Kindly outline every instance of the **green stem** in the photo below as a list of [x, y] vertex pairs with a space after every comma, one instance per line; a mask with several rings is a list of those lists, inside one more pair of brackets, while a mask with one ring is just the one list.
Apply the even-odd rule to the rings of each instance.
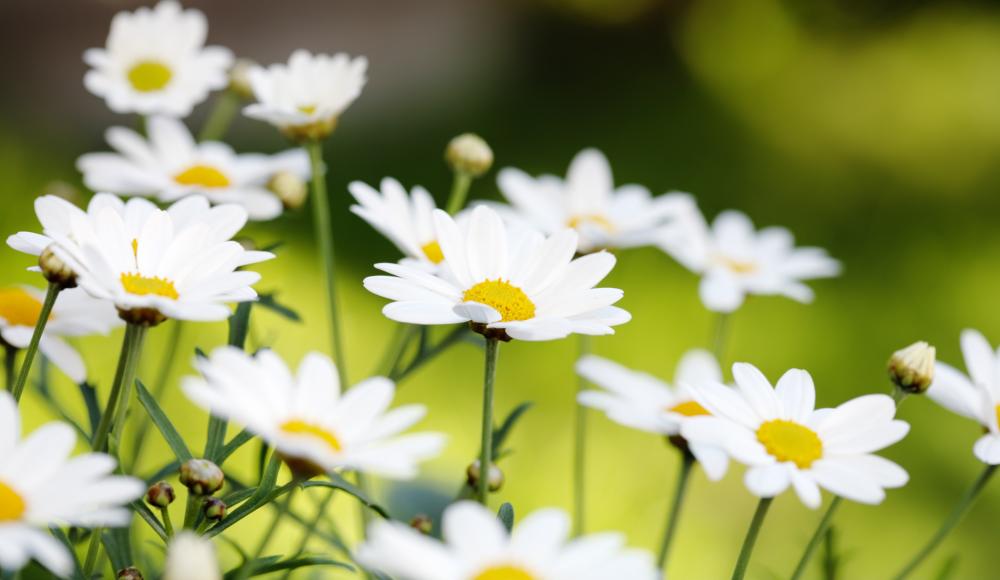
[[713, 352], [720, 365], [724, 366], [723, 362], [724, 358], [729, 326], [730, 313], [718, 313], [716, 319], [712, 342]]
[[446, 210], [449, 214], [454, 215], [463, 208], [465, 203], [472, 180], [472, 177], [468, 174], [457, 170], [454, 174], [453, 184], [450, 195], [446, 206]]
[[16, 363], [17, 349], [10, 345], [6, 344], [4, 345], [5, 355], [5, 386], [7, 390], [12, 392], [15, 386], [16, 376]]
[[662, 570], [665, 566], [671, 544], [676, 532], [687, 487], [694, 466], [696, 462], [694, 457], [689, 451], [681, 451], [681, 464], [676, 483], [670, 514], [658, 555], [657, 564], [658, 568]]
[[[161, 401], [167, 388], [169, 379], [180, 345], [184, 325], [182, 320], [174, 320], [173, 325], [157, 376], [156, 382], [151, 393], [156, 401]], [[147, 414], [141, 414], [132, 447], [130, 451], [128, 464], [134, 469], [146, 441], [146, 436], [151, 423]]]
[[293, 485], [285, 496], [280, 504], [276, 506], [276, 513], [271, 523], [265, 530], [264, 535], [254, 553], [240, 569], [237, 580], [245, 580], [252, 575], [254, 562], [262, 556], [267, 548], [281, 520], [286, 514], [291, 512], [292, 500], [299, 485]]
[[841, 496], [835, 496], [832, 500], [827, 510], [821, 520], [814, 534], [807, 545], [801, 558], [791, 577], [791, 580], [798, 580], [804, 573], [811, 558], [821, 542], [830, 526], [834, 514], [842, 501]]
[[428, 362], [461, 340], [469, 331], [468, 327], [464, 325], [458, 325], [455, 329], [436, 344], [425, 351], [421, 353], [402, 370], [394, 370], [389, 376], [390, 379], [398, 383]]
[[745, 576], [755, 544], [764, 520], [770, 506], [774, 498], [761, 498], [753, 517], [742, 547], [732, 576], [732, 580], [741, 580]]
[[12, 394], [15, 401], [19, 401], [27, 382], [33, 360], [36, 354], [46, 325], [51, 314], [52, 309], [63, 286], [56, 283], [49, 283], [44, 301], [36, 323], [32, 337], [22, 363], [19, 375], [16, 383], [12, 390]]
[[103, 531], [103, 528], [97, 528], [92, 531], [84, 566], [84, 578], [93, 578], [100, 549]]
[[[573, 480], [574, 496], [574, 536], [580, 536], [585, 531], [586, 484], [587, 408], [575, 400], [575, 425], [574, 448]], [[579, 354], [578, 359], [590, 354], [592, 344], [590, 335], [579, 335]], [[577, 394], [589, 388], [588, 382], [580, 375], [577, 386]]]
[[120, 430], [128, 404], [128, 399], [140, 355], [146, 328], [142, 326], [129, 323], [126, 327], [122, 348], [108, 401], [94, 436], [92, 448], [96, 451], [106, 451], [113, 418], [118, 428], [117, 436], [121, 435]]
[[999, 466], [989, 464], [962, 497], [951, 513], [936, 533], [928, 542], [895, 577], [896, 580], [901, 580], [905, 578], [915, 570], [933, 551], [959, 522], [969, 510], [977, 497], [985, 487]]
[[484, 383], [482, 421], [482, 428], [479, 477], [477, 492], [477, 501], [486, 506], [488, 501], [489, 474], [492, 463], [493, 409], [493, 401], [495, 377], [499, 348], [499, 340], [494, 338], [486, 338]]
[[418, 327], [413, 325], [397, 324], [392, 341], [383, 355], [377, 368], [376, 374], [383, 376], [392, 376], [400, 364], [410, 342], [412, 337], [416, 335], [418, 331]]
[[200, 507], [204, 504], [204, 498], [193, 493], [188, 492], [185, 508], [185, 513], [183, 521], [183, 529], [194, 529]]
[[904, 399], [908, 398], [908, 393], [900, 388], [894, 387], [891, 395], [895, 404], [898, 409]]
[[174, 535], [174, 531], [171, 518], [169, 512], [168, 508], [164, 507], [159, 509], [162, 517], [163, 524], [168, 537], [172, 537]]
[[217, 95], [213, 107], [198, 136], [199, 141], [218, 141], [224, 137], [239, 109], [240, 97], [234, 92], [228, 89]]

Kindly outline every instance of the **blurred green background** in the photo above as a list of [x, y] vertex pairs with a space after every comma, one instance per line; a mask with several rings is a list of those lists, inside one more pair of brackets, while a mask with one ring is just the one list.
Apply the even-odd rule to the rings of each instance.
[[[498, 165], [562, 174], [575, 151], [596, 145], [610, 157], [617, 183], [640, 182], [656, 192], [678, 189], [693, 192], [709, 216], [725, 208], [742, 208], [760, 225], [785, 224], [802, 244], [823, 246], [846, 265], [843, 277], [814, 284], [818, 298], [812, 306], [777, 298], [753, 298], [734, 318], [727, 359], [755, 362], [773, 379], [789, 367], [807, 368], [814, 376], [821, 406], [865, 393], [889, 391], [884, 365], [891, 351], [922, 338], [937, 346], [940, 359], [962, 367], [957, 335], [969, 326], [1000, 342], [998, 197], [1000, 140], [1000, 11], [988, 2], [813, 0], [604, 0], [356, 2], [222, 0], [189, 3], [209, 14], [209, 40], [263, 63], [284, 60], [294, 47], [365, 54], [370, 58], [370, 83], [328, 144], [350, 375], [358, 380], [373, 372], [394, 327], [378, 313], [383, 302], [360, 287], [373, 262], [398, 259], [394, 248], [348, 211], [347, 182], [393, 176], [407, 185], [423, 184], [443, 202], [451, 180], [440, 156], [449, 137], [469, 129], [483, 135], [494, 148]], [[6, 80], [0, 101], [0, 232], [36, 228], [30, 202], [56, 179], [80, 186], [73, 160], [82, 153], [105, 149], [103, 129], [135, 120], [114, 115], [82, 87], [82, 50], [103, 43], [112, 14], [137, 2], [8, 0], [0, 4], [0, 72]], [[907, 400], [900, 414], [914, 426], [909, 437], [885, 453], [909, 469], [912, 481], [878, 508], [847, 504], [837, 518], [845, 578], [886, 578], [927, 538], [981, 468], [970, 452], [979, 428], [923, 400]], [[541, 344], [515, 343], [502, 347], [498, 381], [498, 414], [527, 399], [536, 403], [511, 439], [516, 453], [502, 463], [508, 483], [495, 500], [511, 501], [521, 516], [543, 505], [570, 507], [574, 339]], [[655, 249], [625, 252], [606, 284], [622, 288], [634, 321], [594, 343], [597, 353], [668, 379], [685, 349], [707, 345], [713, 321], [696, 297], [696, 278]], [[621, 529], [633, 544], [656, 548], [677, 468], [675, 453], [655, 436], [628, 430], [593, 414], [589, 474], [589, 530]], [[261, 266], [261, 290], [272, 291], [306, 318], [300, 325], [255, 310], [255, 345], [270, 345], [294, 364], [310, 349], [328, 350], [320, 278], [307, 211], [249, 229], [258, 242], [285, 241], [278, 260]], [[448, 452], [425, 466], [425, 483], [453, 494], [478, 446], [481, 355], [463, 343], [404, 383], [399, 402], [425, 402], [431, 411], [420, 427], [450, 434]], [[672, 578], [727, 578], [755, 504], [735, 467], [723, 483], [710, 485], [699, 472], [694, 481], [670, 568]], [[931, 578], [954, 555], [960, 579], [993, 577], [995, 524], [1000, 515], [1000, 489], [994, 488], [916, 577]], [[820, 516], [789, 494], [779, 500], [764, 529], [749, 575], [754, 578], [787, 577]], [[269, 126], [239, 118], [228, 137], [241, 151], [274, 151], [287, 146]], [[103, 394], [110, 381], [120, 335], [80, 343]], [[204, 439], [205, 417], [171, 387], [163, 403], [198, 447]], [[224, 324], [188, 325], [184, 353], [224, 342]], [[23, 255], [0, 251], [4, 283], [36, 282]], [[152, 332], [142, 376], [151, 376], [170, 330]], [[169, 452], [156, 436], [142, 462], [144, 473], [164, 462]], [[29, 394], [27, 424], [34, 428], [52, 415]], [[476, 198], [497, 198], [493, 172], [472, 186]], [[250, 474], [257, 458], [245, 452], [229, 468]], [[260, 530], [252, 521], [239, 526], [234, 537], [250, 538]], [[344, 501], [337, 512], [347, 528], [356, 512]], [[292, 546], [299, 536], [288, 527], [278, 540]], [[196, 128], [208, 109], [203, 104], [190, 121]], [[186, 354], [173, 378], [190, 371]], [[65, 399], [74, 402], [72, 386], [62, 385]], [[400, 495], [381, 486], [381, 498]]]

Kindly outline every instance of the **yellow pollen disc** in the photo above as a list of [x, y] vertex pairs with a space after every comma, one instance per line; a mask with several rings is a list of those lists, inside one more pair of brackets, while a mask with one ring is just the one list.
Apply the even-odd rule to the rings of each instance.
[[0, 523], [14, 521], [20, 520], [26, 510], [26, 504], [23, 498], [15, 491], [1, 480], [0, 482]]
[[776, 419], [763, 423], [757, 430], [757, 440], [764, 445], [768, 453], [781, 462], [791, 461], [803, 469], [808, 468], [813, 462], [822, 457], [824, 445], [816, 433], [807, 427], [791, 421]]
[[420, 247], [427, 259], [436, 264], [440, 263], [444, 258], [443, 253], [439, 244], [437, 241], [432, 241]]
[[301, 105], [297, 107], [298, 111], [304, 114], [309, 115], [313, 114], [316, 110], [317, 106], [313, 104], [309, 104], [305, 105]]
[[126, 292], [136, 295], [155, 295], [168, 298], [175, 300], [180, 297], [173, 282], [167, 279], [159, 277], [146, 277], [136, 273], [121, 273], [120, 278], [121, 282]]
[[217, 169], [211, 166], [198, 164], [190, 167], [174, 176], [175, 182], [181, 185], [192, 186], [197, 186], [209, 188], [220, 188], [229, 186], [231, 182], [227, 176]]
[[171, 69], [167, 66], [160, 62], [152, 60], [145, 60], [137, 63], [130, 69], [127, 76], [134, 89], [141, 92], [151, 92], [160, 90], [166, 87], [169, 83], [173, 75]]
[[717, 262], [731, 271], [736, 274], [749, 274], [755, 272], [757, 269], [757, 265], [752, 262], [736, 260], [723, 256], [718, 256], [716, 259]]
[[306, 435], [318, 439], [322, 441], [335, 452], [340, 452], [343, 448], [338, 438], [331, 432], [323, 428], [307, 422], [295, 419], [287, 421], [282, 424], [280, 429], [287, 434], [298, 435]]
[[463, 301], [470, 301], [487, 305], [495, 309], [500, 315], [503, 322], [528, 320], [535, 316], [535, 305], [521, 289], [502, 279], [483, 281], [465, 291], [463, 295]]
[[671, 407], [667, 410], [685, 416], [690, 417], [706, 415], [710, 415], [709, 411], [697, 402], [693, 400], [682, 402]]
[[615, 229], [612, 223], [604, 216], [596, 214], [590, 214], [588, 215], [580, 215], [571, 217], [567, 222], [567, 226], [574, 229], [578, 229], [585, 224], [588, 224], [596, 226], [610, 233]]
[[[28, 326], [32, 327], [36, 325], [42, 309], [42, 303], [21, 288], [0, 289], [0, 318], [4, 319], [10, 326]], [[50, 314], [49, 320], [53, 319]]]
[[472, 580], [535, 580], [535, 576], [518, 567], [509, 565], [502, 565], [489, 568], [473, 577]]
[[999, 425], [1000, 423], [1000, 404], [998, 404], [995, 409], [997, 417], [998, 423]]

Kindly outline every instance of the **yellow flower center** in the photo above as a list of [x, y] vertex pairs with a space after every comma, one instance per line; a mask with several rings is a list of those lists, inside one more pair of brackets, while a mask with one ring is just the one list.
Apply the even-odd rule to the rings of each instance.
[[463, 301], [470, 302], [475, 302], [487, 305], [495, 309], [501, 316], [502, 322], [527, 320], [535, 317], [535, 305], [521, 289], [502, 279], [483, 281], [466, 290], [463, 295]]
[[151, 92], [160, 90], [167, 86], [172, 78], [173, 74], [170, 68], [162, 63], [154, 60], [145, 60], [137, 63], [130, 69], [127, 76], [134, 89], [141, 92]]
[[439, 243], [435, 240], [428, 243], [422, 246], [421, 249], [427, 259], [436, 264], [437, 264], [443, 261], [444, 257]]
[[309, 436], [321, 440], [334, 452], [340, 452], [343, 448], [341, 443], [337, 436], [325, 429], [314, 424], [296, 419], [284, 422], [280, 428], [285, 434]]
[[996, 415], [997, 415], [998, 425], [1000, 425], [1000, 404], [998, 404], [995, 409]]
[[508, 565], [497, 566], [491, 567], [481, 572], [472, 578], [472, 580], [535, 580], [535, 576], [519, 567]]
[[2, 481], [0, 481], [0, 523], [20, 520], [26, 510], [26, 504], [23, 498], [14, 490]]
[[[42, 303], [21, 288], [0, 289], [0, 318], [4, 319], [10, 326], [27, 326], [32, 327], [36, 325], [42, 309]], [[49, 320], [53, 319], [50, 314]]]
[[823, 451], [823, 444], [817, 434], [809, 428], [794, 422], [780, 419], [775, 419], [763, 423], [757, 430], [757, 440], [764, 445], [768, 453], [773, 456], [781, 462], [791, 461], [803, 469], [808, 468], [813, 462], [822, 457]]
[[603, 216], [598, 214], [587, 214], [585, 215], [579, 215], [571, 217], [567, 223], [568, 227], [575, 229], [579, 229], [585, 224], [593, 225], [611, 234], [615, 229], [610, 220]]
[[297, 107], [298, 111], [304, 114], [309, 115], [314, 114], [318, 106], [314, 104], [307, 104], [305, 105], [301, 105]]
[[207, 165], [197, 164], [190, 167], [174, 176], [175, 182], [181, 185], [190, 186], [197, 186], [209, 188], [220, 188], [229, 186], [231, 182], [226, 175], [214, 167]]
[[180, 297], [176, 289], [174, 282], [165, 278], [157, 277], [147, 277], [137, 273], [121, 273], [120, 279], [125, 291], [131, 294], [143, 296], [146, 295], [155, 295], [176, 300]]
[[756, 263], [748, 261], [743, 261], [734, 259], [724, 256], [716, 256], [716, 262], [736, 274], [749, 274], [757, 271], [758, 267]]
[[669, 411], [685, 416], [690, 417], [706, 415], [710, 415], [709, 411], [697, 402], [692, 400], [690, 401], [685, 401], [668, 408]]

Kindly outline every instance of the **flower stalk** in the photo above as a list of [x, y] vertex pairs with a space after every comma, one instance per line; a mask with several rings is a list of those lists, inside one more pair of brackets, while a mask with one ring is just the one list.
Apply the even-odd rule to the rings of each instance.
[[[585, 531], [586, 487], [587, 410], [585, 406], [574, 400], [575, 406], [574, 460], [573, 467], [574, 509], [574, 536], [580, 536]], [[589, 335], [579, 335], [579, 354], [578, 359], [590, 354], [592, 342]], [[589, 388], [589, 382], [579, 375], [576, 394], [583, 392]]]
[[4, 344], [5, 364], [5, 388], [9, 391], [13, 391], [15, 385], [17, 372], [16, 364], [17, 350], [14, 346]]
[[486, 338], [482, 423], [482, 429], [480, 459], [480, 467], [481, 475], [478, 480], [477, 493], [477, 499], [482, 505], [487, 505], [489, 489], [489, 477], [484, 476], [492, 464], [493, 428], [493, 407], [494, 387], [499, 348], [499, 340], [495, 338]]
[[842, 498], [835, 495], [820, 522], [814, 534], [807, 545], [800, 560], [791, 576], [791, 580], [797, 580], [801, 578], [804, 573], [811, 558], [825, 536], [832, 522], [833, 516], [842, 502]]
[[695, 457], [689, 452], [681, 450], [681, 465], [679, 470], [669, 517], [664, 533], [657, 560], [658, 569], [664, 570], [670, 547], [678, 526], [682, 507], [691, 473], [696, 462]]
[[45, 298], [28, 347], [25, 354], [16, 383], [11, 391], [15, 401], [19, 401], [24, 389], [46, 325], [48, 321], [57, 298], [63, 286], [56, 282], [49, 282]]
[[120, 437], [131, 391], [131, 385], [134, 380], [147, 328], [130, 322], [126, 327], [125, 334], [116, 372], [110, 395], [106, 406], [94, 435], [92, 448], [96, 451], [106, 451], [108, 444], [108, 438], [111, 431], [113, 419], [116, 430], [116, 435]]
[[767, 513], [774, 498], [766, 497], [760, 500], [754, 514], [743, 544], [732, 575], [732, 580], [742, 580], [746, 574], [755, 544]]

